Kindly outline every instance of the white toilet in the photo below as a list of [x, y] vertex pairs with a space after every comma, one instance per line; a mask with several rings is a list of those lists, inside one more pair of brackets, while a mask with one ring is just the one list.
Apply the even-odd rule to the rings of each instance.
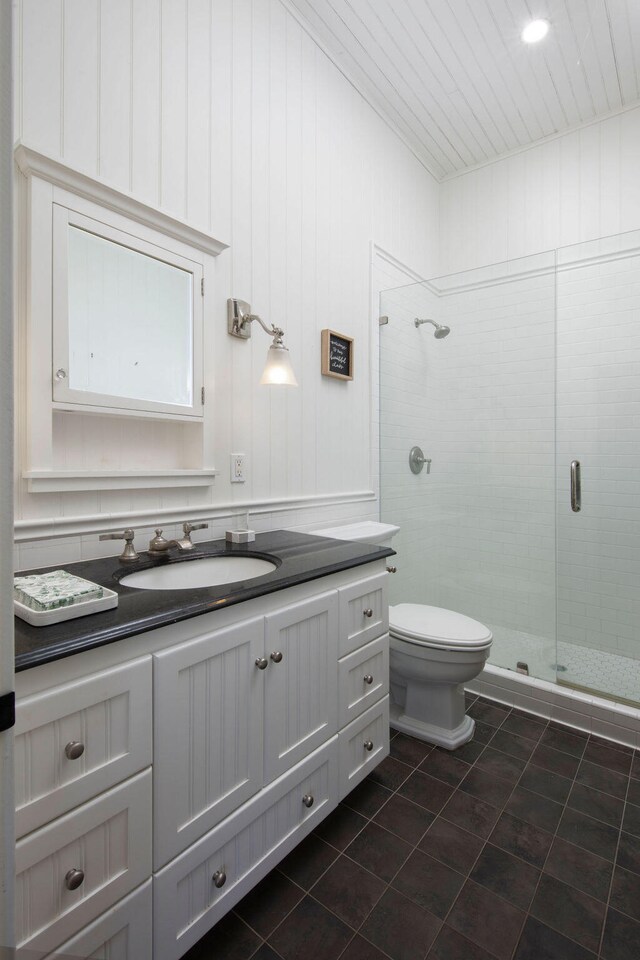
[[389, 616], [390, 651], [391, 725], [398, 730], [448, 749], [455, 749], [472, 738], [475, 722], [465, 714], [464, 686], [481, 672], [488, 657], [492, 641], [492, 633], [479, 622], [451, 610], [422, 604], [406, 603], [390, 607]]
[[[464, 685], [480, 674], [488, 658], [493, 636], [485, 625], [466, 616], [447, 609], [416, 603], [402, 603], [389, 607], [391, 726], [414, 737], [453, 750], [472, 738], [476, 722], [465, 714]], [[388, 546], [399, 529], [392, 525], [367, 522], [314, 531], [318, 535], [348, 540], [356, 540]]]

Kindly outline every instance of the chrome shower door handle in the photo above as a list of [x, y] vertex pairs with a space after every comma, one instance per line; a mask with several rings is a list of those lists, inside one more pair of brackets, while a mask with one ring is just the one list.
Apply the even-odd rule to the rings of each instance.
[[581, 472], [580, 463], [577, 459], [571, 462], [570, 476], [571, 478], [571, 508], [573, 512], [579, 512], [581, 509]]

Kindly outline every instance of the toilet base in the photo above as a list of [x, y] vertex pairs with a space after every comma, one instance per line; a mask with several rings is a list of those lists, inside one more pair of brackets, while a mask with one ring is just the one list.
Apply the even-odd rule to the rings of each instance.
[[470, 717], [465, 715], [463, 721], [452, 730], [426, 723], [406, 715], [398, 704], [392, 702], [390, 706], [390, 724], [392, 728], [426, 742], [431, 743], [449, 750], [454, 750], [472, 739], [475, 727], [475, 721]]

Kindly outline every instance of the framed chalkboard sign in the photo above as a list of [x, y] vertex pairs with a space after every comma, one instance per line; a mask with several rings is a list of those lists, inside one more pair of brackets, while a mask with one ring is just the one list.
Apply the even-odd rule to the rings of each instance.
[[321, 330], [321, 371], [322, 375], [342, 380], [353, 380], [353, 338], [329, 329]]

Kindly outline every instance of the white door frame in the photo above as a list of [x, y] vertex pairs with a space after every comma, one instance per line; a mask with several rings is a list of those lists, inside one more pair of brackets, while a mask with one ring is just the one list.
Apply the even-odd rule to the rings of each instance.
[[1, 2], [0, 7], [0, 698], [0, 715], [5, 719], [0, 725], [0, 946], [12, 947], [14, 943], [14, 865], [13, 732], [11, 728], [14, 682], [13, 589], [13, 555], [14, 531], [13, 508], [13, 199], [12, 34], [12, 2]]

